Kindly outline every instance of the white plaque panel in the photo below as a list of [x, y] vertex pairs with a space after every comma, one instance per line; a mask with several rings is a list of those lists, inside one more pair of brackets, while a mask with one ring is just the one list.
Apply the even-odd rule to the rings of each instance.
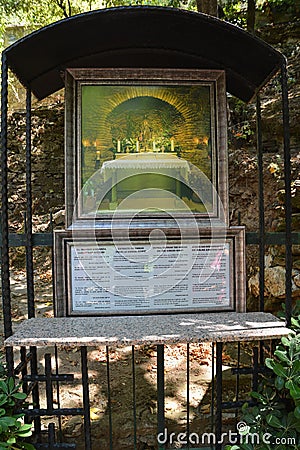
[[134, 247], [122, 244], [117, 247], [111, 244], [106, 245], [83, 243], [71, 243], [70, 248], [69, 259], [71, 298], [70, 313], [123, 312], [175, 310], [216, 309], [232, 309], [232, 304], [230, 296], [231, 287], [230, 272], [230, 248], [229, 243], [222, 244], [214, 243], [201, 244], [193, 243], [181, 244], [171, 243], [166, 246], [150, 246], [150, 244], [139, 243]]
[[148, 241], [134, 240], [130, 242], [117, 242], [89, 237], [70, 236], [63, 232], [56, 232], [57, 269], [62, 264], [61, 272], [57, 271], [57, 315], [98, 315], [121, 314], [145, 314], [159, 312], [231, 311], [244, 311], [244, 279], [242, 242], [243, 232], [239, 231], [213, 239], [209, 236], [202, 237], [198, 240], [181, 241], [172, 239], [164, 241]]

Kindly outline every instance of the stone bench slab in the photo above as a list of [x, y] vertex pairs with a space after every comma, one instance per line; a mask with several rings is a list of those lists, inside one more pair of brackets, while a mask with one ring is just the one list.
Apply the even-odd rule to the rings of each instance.
[[248, 313], [224, 312], [220, 313], [183, 314], [169, 315], [122, 316], [106, 317], [75, 317], [53, 318], [35, 318], [24, 321], [16, 327], [16, 332], [5, 341], [5, 346], [48, 346], [52, 345], [65, 346], [129, 345], [190, 343], [195, 342], [228, 342], [273, 339], [289, 334], [290, 330], [286, 328], [284, 323], [269, 313], [256, 312]]

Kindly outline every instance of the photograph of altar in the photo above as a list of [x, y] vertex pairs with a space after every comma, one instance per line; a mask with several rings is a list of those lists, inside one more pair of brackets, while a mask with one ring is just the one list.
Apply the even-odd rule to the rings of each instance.
[[79, 161], [80, 185], [82, 196], [82, 214], [99, 214], [115, 210], [134, 211], [183, 211], [188, 209], [195, 212], [206, 212], [213, 207], [213, 194], [210, 188], [215, 171], [215, 124], [213, 119], [214, 91], [211, 83], [201, 83], [175, 85], [96, 85], [82, 84], [79, 102], [81, 110]]

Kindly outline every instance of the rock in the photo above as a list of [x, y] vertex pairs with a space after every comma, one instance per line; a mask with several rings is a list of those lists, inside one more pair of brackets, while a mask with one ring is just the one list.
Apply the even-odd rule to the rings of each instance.
[[266, 255], [265, 256], [265, 267], [271, 267], [272, 265], [273, 259], [272, 255], [268, 254]]
[[298, 231], [300, 228], [300, 213], [293, 213], [292, 216], [292, 230], [294, 231]]
[[285, 302], [281, 299], [276, 298], [272, 297], [267, 297], [264, 302], [264, 310], [265, 312], [269, 312], [276, 315], [279, 311], [282, 311], [282, 304]]
[[293, 245], [292, 247], [292, 251], [293, 255], [300, 255], [300, 245]]
[[64, 225], [65, 221], [65, 211], [66, 210], [62, 209], [52, 215], [52, 219], [56, 226], [57, 225]]
[[297, 274], [293, 279], [293, 280], [295, 284], [295, 286], [299, 287], [300, 289], [300, 274]]
[[281, 266], [285, 267], [285, 258], [277, 256], [274, 259], [274, 265], [277, 266]]
[[248, 283], [248, 287], [250, 292], [253, 296], [258, 297], [259, 295], [259, 273], [257, 273], [249, 279]]
[[[265, 268], [264, 296], [269, 297], [282, 298], [285, 294], [286, 272], [285, 268], [281, 266], [277, 266], [273, 267], [269, 267]], [[250, 278], [248, 283], [249, 289], [251, 294], [258, 298], [259, 295], [259, 272]], [[292, 282], [292, 286], [293, 296], [298, 295], [300, 286], [300, 275], [297, 271], [293, 270], [292, 275], [293, 277]]]
[[64, 436], [67, 438], [77, 437], [81, 435], [83, 432], [83, 420], [81, 417], [75, 416], [68, 421], [64, 428]]

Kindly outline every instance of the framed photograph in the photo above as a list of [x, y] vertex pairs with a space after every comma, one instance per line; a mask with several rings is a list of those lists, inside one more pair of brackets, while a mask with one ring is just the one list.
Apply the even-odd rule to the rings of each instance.
[[111, 217], [117, 213], [119, 217], [132, 216], [136, 218], [161, 217], [192, 214], [199, 218], [215, 218], [227, 222], [228, 211], [227, 190], [227, 137], [225, 71], [182, 70], [172, 69], [68, 69], [66, 73], [66, 202], [67, 206], [66, 217], [68, 226], [79, 221], [95, 221]]
[[182, 239], [175, 235], [169, 236], [166, 241], [149, 239], [150, 236], [136, 236], [127, 241], [121, 238], [114, 240], [108, 236], [80, 231], [73, 233], [69, 231], [55, 231], [56, 279], [56, 316], [84, 316], [146, 314], [219, 311], [245, 311], [245, 274], [244, 251], [244, 227], [233, 227], [226, 230], [205, 230], [201, 230], [199, 239]]

